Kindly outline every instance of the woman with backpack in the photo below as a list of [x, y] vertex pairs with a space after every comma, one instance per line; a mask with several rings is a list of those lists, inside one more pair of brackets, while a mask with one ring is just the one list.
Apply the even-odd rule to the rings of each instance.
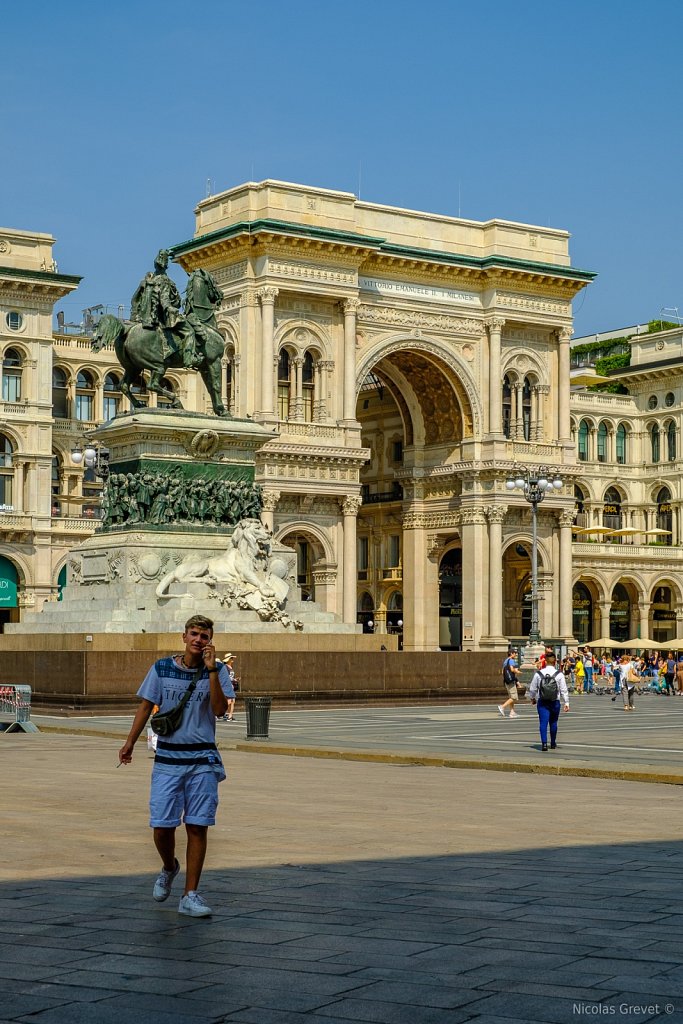
[[546, 656], [546, 664], [544, 668], [537, 670], [532, 679], [528, 695], [532, 703], [537, 705], [540, 736], [543, 751], [548, 751], [547, 734], [549, 725], [550, 729], [550, 749], [557, 749], [557, 734], [559, 717], [562, 699], [565, 713], [569, 711], [569, 695], [564, 673], [556, 667], [556, 657], [554, 653], [548, 652]]

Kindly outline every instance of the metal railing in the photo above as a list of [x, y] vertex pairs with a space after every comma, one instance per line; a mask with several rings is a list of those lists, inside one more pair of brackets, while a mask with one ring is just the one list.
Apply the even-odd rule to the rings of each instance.
[[0, 730], [7, 733], [16, 731], [33, 732], [38, 732], [37, 727], [30, 721], [31, 713], [31, 686], [23, 684], [0, 684]]

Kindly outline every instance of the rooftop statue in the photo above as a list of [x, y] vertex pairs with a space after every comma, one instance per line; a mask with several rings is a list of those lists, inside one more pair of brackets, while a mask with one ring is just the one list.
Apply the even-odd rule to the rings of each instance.
[[179, 290], [167, 273], [169, 257], [167, 250], [160, 250], [154, 262], [154, 271], [146, 274], [135, 291], [131, 303], [131, 320], [128, 324], [109, 314], [102, 317], [95, 330], [91, 346], [95, 352], [112, 343], [124, 372], [121, 390], [136, 408], [143, 404], [132, 392], [132, 385], [140, 381], [142, 369], [150, 372], [148, 389], [170, 400], [173, 408], [183, 408], [180, 399], [160, 383], [169, 367], [198, 370], [201, 375], [210, 397], [215, 415], [230, 416], [221, 399], [221, 360], [224, 350], [224, 341], [218, 330], [215, 310], [224, 297], [210, 273], [201, 269], [193, 272], [188, 279], [183, 312]]

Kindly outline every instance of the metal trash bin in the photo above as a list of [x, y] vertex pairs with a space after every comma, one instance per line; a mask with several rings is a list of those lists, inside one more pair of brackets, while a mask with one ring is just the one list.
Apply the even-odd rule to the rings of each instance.
[[247, 697], [244, 702], [245, 706], [247, 726], [246, 739], [269, 739], [269, 722], [272, 699], [271, 697]]

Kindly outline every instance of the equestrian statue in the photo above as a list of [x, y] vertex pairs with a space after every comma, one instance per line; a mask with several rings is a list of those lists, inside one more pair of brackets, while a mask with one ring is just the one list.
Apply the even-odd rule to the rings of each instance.
[[130, 322], [124, 322], [109, 314], [102, 316], [93, 334], [92, 347], [95, 352], [112, 343], [119, 361], [124, 370], [121, 389], [135, 408], [144, 405], [132, 391], [132, 385], [141, 382], [141, 371], [146, 370], [151, 374], [147, 389], [170, 400], [173, 408], [184, 408], [174, 392], [162, 386], [162, 380], [168, 368], [182, 368], [199, 371], [208, 392], [215, 415], [226, 417], [231, 416], [221, 400], [221, 361], [224, 350], [224, 341], [218, 329], [214, 310], [224, 297], [210, 273], [202, 269], [194, 271], [188, 278], [183, 311], [179, 290], [167, 273], [169, 255], [166, 250], [160, 250], [154, 262], [154, 271], [146, 274], [132, 297]]

